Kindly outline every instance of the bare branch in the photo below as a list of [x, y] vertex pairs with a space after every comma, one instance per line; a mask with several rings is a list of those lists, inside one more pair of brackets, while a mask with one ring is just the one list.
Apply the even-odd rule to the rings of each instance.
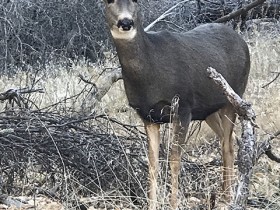
[[100, 101], [106, 94], [110, 89], [114, 83], [121, 79], [122, 79], [122, 77], [121, 68], [116, 68], [112, 70], [112, 72], [106, 75], [99, 78], [95, 83], [97, 88], [96, 99]]
[[173, 6], [169, 9], [166, 11], [155, 20], [147, 26], [146, 26], [144, 30], [147, 32], [148, 31], [158, 22], [162, 20], [168, 16], [174, 13], [170, 12], [179, 6], [184, 3], [189, 1], [191, 0], [184, 0], [180, 2]]
[[234, 107], [237, 111], [238, 115], [243, 117], [247, 120], [250, 120], [256, 127], [255, 120], [255, 113], [253, 109], [252, 108], [251, 104], [245, 101], [238, 95], [237, 95], [227, 82], [220, 73], [219, 73], [214, 69], [210, 67], [206, 70], [209, 74], [209, 78], [213, 79], [216, 84], [222, 89], [224, 93], [227, 97], [229, 101]]
[[81, 80], [87, 84], [89, 84], [96, 88], [97, 90], [97, 92], [95, 94], [96, 99], [100, 101], [107, 93], [115, 82], [123, 78], [122, 77], [121, 68], [112, 68], [111, 72], [106, 74], [103, 74], [99, 77], [95, 83], [92, 82], [88, 79], [84, 78], [84, 76], [82, 75], [78, 75]]
[[249, 194], [249, 185], [251, 176], [253, 172], [253, 167], [256, 161], [256, 151], [255, 124], [255, 113], [250, 104], [245, 101], [239, 97], [229, 85], [222, 75], [218, 73], [215, 69], [210, 67], [206, 70], [209, 74], [209, 77], [221, 88], [228, 99], [237, 111], [239, 118], [241, 122], [242, 130], [242, 134], [241, 139], [238, 143], [239, 147], [238, 154], [238, 169], [239, 171], [234, 198], [230, 206], [230, 210], [241, 210], [245, 209]]
[[258, 6], [259, 5], [263, 4], [266, 1], [264, 0], [257, 0], [253, 2], [244, 7], [241, 8], [236, 11], [229, 14], [220, 18], [213, 22], [218, 23], [223, 23], [228, 21], [236, 17], [246, 13], [250, 10]]
[[260, 155], [266, 154], [268, 157], [269, 158], [274, 161], [280, 163], [280, 157], [277, 157], [277, 156], [273, 154], [272, 149], [272, 145], [271, 147], [270, 141], [274, 139], [275, 138], [276, 138], [280, 135], [280, 131], [279, 131], [275, 133], [258, 145], [257, 150], [256, 158], [258, 159], [262, 156]]
[[26, 104], [22, 95], [27, 94], [33, 93], [36, 92], [40, 93], [44, 93], [43, 89], [42, 88], [34, 89], [26, 87], [27, 88], [14, 89], [10, 89], [4, 92], [0, 93], [0, 101], [3, 101], [8, 100], [10, 104], [14, 105], [12, 104], [16, 103], [19, 107], [22, 107], [22, 105], [25, 105], [26, 108]]
[[230, 206], [230, 210], [241, 210], [245, 209], [245, 208], [249, 194], [249, 185], [254, 166], [262, 154], [266, 154], [272, 161], [280, 162], [280, 158], [272, 153], [272, 147], [269, 141], [280, 135], [280, 130], [266, 140], [259, 144], [256, 144], [255, 129], [257, 127], [255, 123], [255, 114], [253, 109], [251, 105], [239, 97], [229, 85], [225, 79], [213, 68], [209, 67], [207, 70], [209, 76], [223, 91], [232, 105], [234, 106], [238, 113], [242, 128], [242, 135], [241, 140], [238, 141], [239, 148], [238, 153], [238, 162], [239, 176], [237, 180], [236, 189], [233, 202]]
[[266, 151], [265, 152], [265, 153], [268, 157], [269, 158], [274, 161], [278, 163], [280, 163], [280, 157], [277, 157], [274, 153], [273, 155], [272, 149], [272, 145], [271, 147], [270, 143]]
[[17, 199], [15, 199], [7, 195], [0, 195], [0, 203], [4, 204], [8, 206], [12, 206], [18, 208], [29, 207], [29, 208], [33, 206], [29, 205], [28, 205], [22, 202]]

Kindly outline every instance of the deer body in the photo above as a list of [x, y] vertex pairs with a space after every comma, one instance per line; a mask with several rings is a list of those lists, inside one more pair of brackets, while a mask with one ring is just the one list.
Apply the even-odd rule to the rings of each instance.
[[243, 71], [244, 67], [249, 68], [247, 44], [240, 37], [227, 27], [219, 24], [208, 24], [197, 28], [189, 32], [182, 34], [167, 32], [152, 33], [138, 32], [136, 38], [129, 41], [119, 40], [115, 40], [116, 47], [121, 64], [126, 93], [130, 104], [138, 113], [143, 119], [155, 122], [160, 122], [165, 123], [169, 121], [169, 116], [170, 112], [168, 108], [171, 104], [172, 98], [177, 94], [180, 98], [179, 116], [192, 114], [192, 120], [205, 120], [207, 116], [223, 107], [228, 102], [226, 98], [213, 82], [208, 79], [206, 69], [210, 66], [218, 70], [227, 80], [231, 86], [238, 94], [242, 95], [244, 91], [246, 83], [240, 85], [240, 81], [245, 80], [248, 76], [248, 71]]
[[231, 182], [234, 158], [233, 153], [233, 146], [232, 131], [235, 118], [235, 111], [220, 90], [212, 81], [208, 79], [206, 69], [211, 66], [224, 76], [233, 89], [241, 96], [244, 92], [247, 82], [250, 66], [249, 50], [246, 44], [236, 32], [221, 24], [207, 24], [185, 33], [174, 33], [166, 31], [149, 33], [145, 33], [138, 16], [137, 0], [104, 0], [106, 4], [106, 16], [116, 48], [121, 65], [126, 94], [130, 105], [135, 109], [144, 122], [148, 138], [149, 152], [149, 209], [157, 209], [156, 197], [159, 145], [160, 141], [159, 124], [170, 122], [171, 106], [172, 98], [179, 96], [178, 118], [173, 119], [173, 143], [169, 159], [171, 171], [171, 205], [173, 209], [177, 209], [178, 176], [180, 169], [180, 165], [182, 150], [185, 145], [185, 138], [190, 120], [205, 120], [218, 135], [222, 142], [223, 164], [225, 168], [223, 172], [223, 188], [228, 198], [230, 196]]

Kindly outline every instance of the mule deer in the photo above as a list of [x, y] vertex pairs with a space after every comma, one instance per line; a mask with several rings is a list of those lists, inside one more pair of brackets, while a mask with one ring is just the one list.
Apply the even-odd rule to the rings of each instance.
[[173, 210], [177, 208], [178, 179], [182, 150], [186, 143], [185, 139], [189, 123], [193, 120], [205, 120], [221, 140], [223, 164], [223, 189], [230, 200], [231, 180], [233, 175], [234, 153], [232, 133], [235, 120], [235, 111], [221, 91], [213, 82], [208, 79], [206, 70], [210, 65], [222, 74], [237, 94], [242, 95], [246, 87], [250, 66], [249, 50], [245, 42], [236, 32], [221, 24], [208, 24], [200, 26], [186, 33], [175, 33], [166, 31], [147, 33], [144, 30], [140, 21], [138, 0], [104, 0], [107, 21], [118, 55], [122, 70], [123, 79], [126, 93], [130, 106], [134, 108], [142, 119], [148, 136], [149, 180], [149, 188], [148, 192], [149, 202], [149, 209], [156, 209], [157, 203], [157, 180], [160, 138], [159, 128], [161, 123], [170, 123], [171, 102], [175, 95], [179, 97], [178, 117], [172, 121], [174, 136], [169, 160], [171, 172], [171, 194], [170, 203]]

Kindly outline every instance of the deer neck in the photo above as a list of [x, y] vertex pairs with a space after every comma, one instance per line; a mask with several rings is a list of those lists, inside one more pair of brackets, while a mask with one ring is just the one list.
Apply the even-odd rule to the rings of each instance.
[[141, 61], [143, 62], [144, 47], [147, 39], [143, 28], [142, 27], [138, 27], [135, 36], [131, 39], [118, 39], [114, 38], [114, 41], [118, 55], [123, 71], [123, 72], [130, 71], [139, 71], [139, 67], [142, 65], [139, 65]]

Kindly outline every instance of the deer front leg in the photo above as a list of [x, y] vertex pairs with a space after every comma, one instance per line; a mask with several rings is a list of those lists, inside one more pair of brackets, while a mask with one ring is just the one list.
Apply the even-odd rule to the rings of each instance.
[[180, 172], [180, 168], [181, 156], [182, 150], [179, 145], [173, 145], [171, 151], [170, 161], [171, 177], [171, 191], [170, 204], [172, 208], [173, 209], [177, 209], [178, 201], [177, 202], [178, 188], [178, 177]]
[[159, 155], [160, 135], [159, 131], [160, 127], [160, 125], [158, 124], [147, 122], [144, 121], [145, 127], [146, 132], [148, 137], [148, 155], [149, 163], [148, 161], [149, 173], [149, 187], [148, 191], [149, 205], [149, 210], [156, 210], [157, 204], [157, 183], [158, 169]]
[[180, 171], [181, 164], [181, 160], [182, 152], [185, 146], [185, 140], [188, 128], [188, 126], [189, 122], [183, 126], [180, 122], [176, 121], [174, 122], [173, 123], [173, 137], [171, 147], [170, 160], [169, 158], [170, 163], [171, 175], [171, 191], [170, 204], [172, 209], [177, 209], [178, 203], [177, 199], [178, 191], [178, 187], [179, 183], [178, 179]]

